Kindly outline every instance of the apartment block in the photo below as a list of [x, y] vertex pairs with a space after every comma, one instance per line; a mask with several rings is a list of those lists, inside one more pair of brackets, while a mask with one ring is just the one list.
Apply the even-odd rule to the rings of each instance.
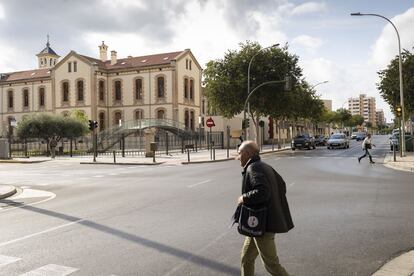
[[376, 126], [376, 102], [374, 97], [369, 97], [368, 98], [366, 94], [360, 94], [359, 97], [351, 98], [348, 99], [348, 108], [352, 115], [360, 115], [364, 117], [364, 121], [365, 123], [369, 122], [373, 125], [371, 126]]

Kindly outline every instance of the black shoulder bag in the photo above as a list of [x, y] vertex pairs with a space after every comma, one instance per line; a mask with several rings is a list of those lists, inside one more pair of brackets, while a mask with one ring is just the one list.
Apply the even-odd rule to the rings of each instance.
[[237, 207], [237, 208], [233, 217], [233, 224], [237, 222], [238, 226], [237, 228], [239, 233], [246, 236], [254, 237], [258, 237], [264, 235], [266, 228], [267, 207], [257, 209], [253, 209], [242, 204]]

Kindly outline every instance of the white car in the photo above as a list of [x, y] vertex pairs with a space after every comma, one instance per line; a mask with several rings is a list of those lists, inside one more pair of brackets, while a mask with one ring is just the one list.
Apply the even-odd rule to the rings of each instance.
[[327, 142], [327, 149], [340, 148], [344, 148], [342, 149], [349, 148], [349, 141], [346, 135], [342, 133], [332, 134], [331, 136]]

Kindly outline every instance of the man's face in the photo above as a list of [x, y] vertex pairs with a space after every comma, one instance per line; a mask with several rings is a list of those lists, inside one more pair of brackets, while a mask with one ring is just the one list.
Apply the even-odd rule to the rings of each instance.
[[251, 158], [247, 151], [243, 148], [240, 148], [239, 151], [238, 160], [239, 158], [241, 167], [244, 167], [247, 163], [250, 158]]

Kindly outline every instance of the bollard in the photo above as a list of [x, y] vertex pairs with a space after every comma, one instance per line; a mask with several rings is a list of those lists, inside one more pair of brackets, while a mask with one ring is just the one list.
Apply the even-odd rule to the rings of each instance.
[[394, 141], [393, 143], [393, 152], [394, 162], [396, 162], [396, 147]]
[[113, 154], [114, 163], [116, 163], [116, 152], [114, 149]]
[[155, 149], [153, 152], [153, 163], [155, 163], [156, 162], [155, 157]]
[[190, 150], [188, 147], [187, 151], [188, 159], [188, 163], [190, 163]]
[[215, 148], [213, 146], [213, 160], [215, 160]]

